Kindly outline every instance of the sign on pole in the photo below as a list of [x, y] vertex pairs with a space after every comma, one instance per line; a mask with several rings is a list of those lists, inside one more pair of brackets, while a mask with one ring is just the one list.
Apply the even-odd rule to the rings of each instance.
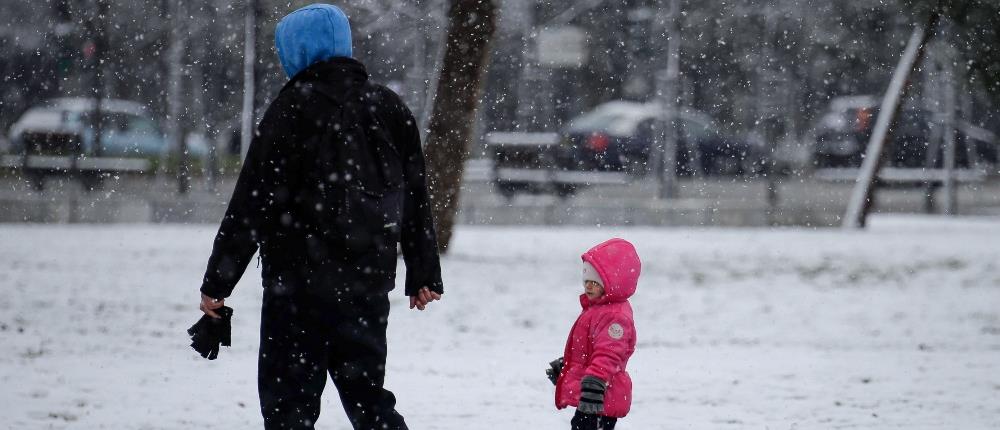
[[586, 35], [584, 31], [574, 26], [558, 26], [560, 27], [542, 28], [537, 35], [537, 45], [539, 64], [544, 67], [555, 68], [580, 68], [586, 63], [587, 51]]

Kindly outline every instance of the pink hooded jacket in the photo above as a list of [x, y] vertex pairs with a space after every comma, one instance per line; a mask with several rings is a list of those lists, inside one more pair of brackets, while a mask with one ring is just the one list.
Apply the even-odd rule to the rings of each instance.
[[625, 369], [628, 361], [635, 349], [636, 337], [632, 309], [628, 300], [635, 292], [641, 267], [639, 258], [632, 244], [616, 237], [594, 247], [581, 256], [594, 267], [604, 282], [605, 294], [596, 301], [590, 301], [585, 294], [579, 296], [583, 310], [571, 329], [564, 353], [564, 366], [557, 381], [555, 395], [556, 406], [560, 409], [579, 405], [581, 381], [585, 375], [592, 375], [606, 382], [604, 416], [620, 418], [629, 413], [632, 397], [632, 381]]

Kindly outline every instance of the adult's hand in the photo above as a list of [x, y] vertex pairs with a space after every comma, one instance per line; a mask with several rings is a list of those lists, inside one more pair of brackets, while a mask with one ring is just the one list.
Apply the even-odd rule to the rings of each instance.
[[216, 299], [208, 296], [203, 293], [201, 295], [201, 302], [199, 308], [206, 314], [213, 318], [222, 318], [219, 314], [215, 312], [215, 310], [225, 306], [224, 299]]
[[425, 287], [419, 290], [416, 296], [410, 296], [410, 304], [409, 308], [412, 309], [416, 308], [419, 310], [423, 311], [430, 302], [441, 299], [441, 295], [428, 289]]

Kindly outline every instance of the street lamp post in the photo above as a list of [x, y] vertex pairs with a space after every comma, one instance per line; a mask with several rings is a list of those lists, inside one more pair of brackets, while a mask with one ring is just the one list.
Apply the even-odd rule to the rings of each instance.
[[255, 78], [254, 69], [256, 46], [256, 33], [255, 28], [256, 18], [255, 14], [256, 0], [247, 0], [244, 25], [244, 89], [241, 119], [241, 158], [245, 158], [249, 147], [253, 131], [253, 124], [255, 88], [254, 84]]
[[668, 40], [668, 48], [666, 70], [658, 75], [659, 101], [663, 114], [662, 126], [657, 147], [658, 152], [653, 167], [656, 171], [659, 184], [658, 197], [662, 199], [671, 199], [677, 197], [677, 161], [676, 157], [677, 145], [678, 103], [680, 32], [679, 28], [680, 12], [680, 0], [666, 0], [670, 2], [669, 13], [665, 22], [665, 30]]

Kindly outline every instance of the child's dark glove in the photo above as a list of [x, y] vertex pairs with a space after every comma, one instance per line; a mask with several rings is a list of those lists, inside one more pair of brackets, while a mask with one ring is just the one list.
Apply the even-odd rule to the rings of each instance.
[[563, 356], [549, 363], [549, 368], [545, 371], [548, 378], [554, 385], [557, 384], [558, 378], [561, 372], [564, 365], [564, 361]]
[[231, 346], [231, 319], [233, 312], [231, 308], [224, 306], [214, 311], [222, 317], [217, 319], [205, 314], [190, 328], [187, 331], [192, 340], [191, 347], [197, 351], [202, 357], [211, 360], [217, 359], [220, 345], [225, 346]]
[[606, 386], [605, 382], [591, 375], [585, 375], [581, 382], [581, 397], [577, 409], [580, 413], [599, 415], [603, 413], [604, 409], [604, 397]]

